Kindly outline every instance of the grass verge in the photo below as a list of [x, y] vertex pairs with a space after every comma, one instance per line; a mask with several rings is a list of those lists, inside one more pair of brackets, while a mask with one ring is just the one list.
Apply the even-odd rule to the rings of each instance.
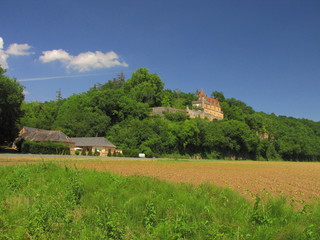
[[45, 162], [34, 165], [0, 167], [0, 239], [309, 239], [320, 239], [320, 211], [319, 204], [307, 205], [300, 211], [295, 211], [284, 198], [275, 198], [264, 204], [257, 195], [255, 204], [246, 201], [243, 197], [229, 189], [225, 189], [206, 184], [196, 186], [189, 184], [170, 183], [147, 177], [123, 177], [112, 174], [93, 171], [72, 169]]

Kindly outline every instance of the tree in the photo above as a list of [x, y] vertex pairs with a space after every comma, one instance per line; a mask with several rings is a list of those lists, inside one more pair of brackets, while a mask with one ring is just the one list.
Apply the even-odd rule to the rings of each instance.
[[21, 106], [24, 99], [23, 91], [23, 87], [15, 80], [3, 75], [6, 71], [0, 67], [0, 144], [12, 142], [17, 135], [18, 131], [19, 120], [22, 115]]
[[87, 94], [83, 94], [79, 95], [74, 95], [65, 100], [59, 109], [59, 111], [53, 126], [56, 130], [61, 130], [69, 136], [76, 137], [84, 137], [105, 136], [107, 129], [110, 124], [110, 117], [106, 116], [101, 110], [96, 107], [92, 107], [89, 103], [90, 99]]
[[[251, 114], [254, 114], [255, 112], [251, 107], [247, 105], [243, 102], [234, 98], [228, 98], [220, 102], [220, 103], [222, 110], [224, 113], [224, 115], [225, 119], [232, 120], [245, 121], [246, 117]], [[220, 98], [223, 96], [216, 95], [218, 94], [216, 92], [214, 96], [218, 96]]]
[[157, 74], [151, 74], [148, 69], [144, 68], [140, 68], [135, 72], [133, 73], [131, 79], [125, 82], [124, 87], [127, 92], [129, 92], [129, 95], [139, 102], [146, 103], [151, 107], [160, 106], [161, 104], [161, 100], [164, 84], [161, 79]]
[[56, 91], [56, 100], [58, 101], [62, 99], [62, 94], [61, 89], [60, 89]]
[[117, 76], [117, 78], [112, 78], [114, 79], [110, 80], [106, 83], [102, 85], [101, 84], [97, 87], [95, 84], [94, 87], [90, 90], [100, 90], [113, 89], [117, 89], [122, 88], [125, 82], [125, 76], [122, 71]]
[[21, 106], [23, 113], [24, 111], [24, 115], [21, 119], [21, 125], [24, 126], [33, 127], [43, 129], [49, 129], [47, 130], [53, 129], [53, 124], [55, 121], [57, 117], [59, 110], [60, 107], [65, 100], [62, 100], [58, 101], [50, 101], [42, 103], [40, 102], [23, 102], [22, 107]]
[[221, 102], [224, 102], [225, 101], [225, 97], [223, 93], [224, 92], [215, 91], [213, 92], [212, 92], [211, 96], [217, 99]]

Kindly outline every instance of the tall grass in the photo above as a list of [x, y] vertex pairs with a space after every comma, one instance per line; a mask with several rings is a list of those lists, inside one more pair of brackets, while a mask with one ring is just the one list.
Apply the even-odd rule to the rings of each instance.
[[207, 184], [196, 186], [189, 184], [168, 183], [156, 179], [144, 177], [121, 177], [113, 174], [84, 170], [71, 169], [67, 167], [62, 167], [49, 163], [35, 165], [4, 167], [0, 167], [0, 239], [309, 239], [320, 239], [320, 209], [318, 204], [308, 205], [301, 211], [296, 211], [282, 198], [274, 199], [265, 204], [257, 197], [255, 204], [250, 203], [236, 193], [228, 189], [223, 189]]

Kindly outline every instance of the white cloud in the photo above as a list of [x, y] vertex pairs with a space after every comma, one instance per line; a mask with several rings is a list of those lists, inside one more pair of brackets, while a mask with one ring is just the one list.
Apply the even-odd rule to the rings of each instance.
[[32, 53], [27, 51], [32, 47], [30, 45], [26, 44], [21, 44], [13, 43], [15, 44], [11, 44], [6, 52], [7, 53], [11, 55], [29, 55]]
[[0, 49], [3, 49], [4, 43], [4, 41], [2, 37], [0, 37]]
[[4, 42], [2, 37], [0, 37], [0, 66], [5, 69], [9, 68], [8, 67], [7, 61], [8, 55], [3, 49], [4, 45]]
[[45, 63], [55, 61], [60, 61], [68, 68], [74, 69], [83, 72], [95, 69], [105, 68], [109, 68], [117, 66], [123, 66], [127, 68], [128, 64], [119, 60], [119, 56], [114, 52], [112, 51], [105, 53], [98, 51], [94, 52], [90, 52], [80, 53], [79, 55], [75, 56], [70, 55], [69, 53], [61, 49], [58, 50], [44, 51], [42, 56], [40, 56], [40, 60]]
[[23, 90], [23, 93], [25, 96], [30, 94], [29, 93], [27, 90]]
[[59, 50], [45, 51], [43, 52], [43, 56], [40, 56], [40, 60], [45, 63], [54, 61], [58, 60], [64, 62], [68, 62], [73, 58], [67, 52], [61, 49], [57, 49]]
[[7, 50], [4, 50], [4, 41], [2, 37], [0, 37], [0, 63], [1, 67], [7, 69], [9, 68], [7, 60], [8, 59], [10, 55], [29, 55], [33, 53], [29, 52], [28, 51], [31, 47], [30, 45], [26, 44], [19, 44], [15, 43], [11, 44]]
[[[126, 62], [122, 61], [116, 53], [112, 51], [105, 53], [100, 51], [92, 52], [87, 52], [81, 53], [75, 56], [70, 55], [68, 52], [62, 49], [54, 49], [56, 50], [46, 51], [42, 52], [42, 56], [38, 59], [44, 63], [47, 63], [57, 61], [61, 62], [65, 67], [69, 69], [73, 69], [82, 72], [89, 71], [95, 69], [107, 68], [111, 68], [117, 66], [122, 66], [127, 67], [128, 65]], [[34, 54], [29, 51], [32, 47], [28, 44], [22, 44], [14, 43], [9, 45], [8, 49], [4, 49], [4, 41], [2, 37], [0, 37], [0, 64], [2, 68], [8, 69], [8, 59], [11, 55], [15, 55], [20, 56]]]

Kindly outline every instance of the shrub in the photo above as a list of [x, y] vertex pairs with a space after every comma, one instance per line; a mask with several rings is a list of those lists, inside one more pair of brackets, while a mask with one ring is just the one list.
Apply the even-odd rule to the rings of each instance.
[[88, 152], [88, 156], [93, 156], [92, 149], [91, 147]]
[[179, 112], [173, 113], [165, 112], [164, 115], [167, 120], [178, 122], [180, 121], [184, 121], [188, 119], [189, 119], [189, 117], [186, 112], [182, 111], [183, 112]]
[[18, 152], [22, 152], [22, 145], [25, 140], [23, 138], [19, 138], [15, 143], [15, 144], [17, 148]]
[[78, 150], [76, 150], [75, 153], [75, 155], [80, 155], [80, 151]]
[[127, 157], [138, 157], [138, 156], [141, 151], [137, 149], [128, 149], [124, 148], [123, 151], [123, 155]]
[[81, 152], [82, 157], [83, 156], [86, 156], [86, 153], [84, 147]]
[[23, 153], [42, 154], [64, 154], [69, 155], [70, 153], [70, 148], [67, 146], [61, 143], [51, 142], [39, 142], [25, 141], [22, 143], [21, 150]]
[[97, 148], [96, 149], [95, 147], [94, 156], [100, 156], [100, 154], [97, 150]]
[[108, 157], [112, 156], [111, 150], [109, 148], [107, 156], [110, 156]]

